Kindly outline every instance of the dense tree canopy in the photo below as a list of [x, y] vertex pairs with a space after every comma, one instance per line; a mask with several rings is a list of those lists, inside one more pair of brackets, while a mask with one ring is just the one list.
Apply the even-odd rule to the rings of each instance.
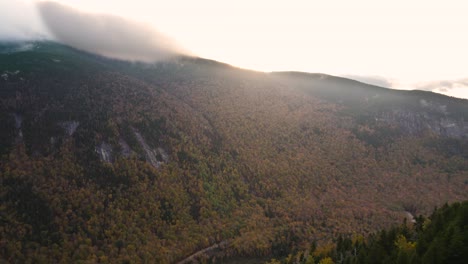
[[[468, 199], [468, 161], [466, 153], [467, 138], [459, 135], [459, 125], [467, 120], [467, 101], [424, 93], [407, 94], [319, 75], [270, 74], [247, 71], [204, 59], [182, 58], [150, 65], [108, 60], [52, 43], [36, 43], [30, 51], [0, 53], [0, 87], [0, 260], [10, 262], [66, 263], [75, 262], [119, 263], [123, 262], [170, 263], [182, 260], [197, 251], [220, 244], [216, 252], [204, 254], [206, 258], [216, 257], [226, 261], [231, 257], [283, 258], [296, 252], [309, 252], [307, 260], [327, 263], [364, 254], [369, 259], [385, 256], [422, 260], [452, 257], [466, 238], [457, 235], [467, 229], [453, 222], [437, 243], [451, 243], [446, 252], [434, 251], [432, 237], [439, 236], [439, 229], [431, 231], [439, 213], [444, 224], [466, 204], [444, 207], [427, 220], [416, 219], [421, 226], [378, 233], [370, 240], [381, 241], [378, 247], [352, 234], [366, 235], [400, 222], [408, 214], [429, 214], [435, 206]], [[345, 89], [355, 89], [352, 97], [332, 92], [339, 83]], [[339, 233], [344, 235], [336, 250], [330, 243]], [[452, 122], [444, 131], [443, 122]], [[424, 233], [418, 231], [427, 225]]]
[[339, 236], [334, 243], [327, 247], [313, 248], [309, 251], [300, 251], [290, 255], [281, 261], [273, 260], [269, 263], [370, 263], [465, 263], [468, 258], [468, 201], [460, 203], [455, 203], [450, 206], [446, 204], [439, 209], [437, 209], [427, 218], [421, 215], [415, 218], [414, 223], [405, 222], [401, 225], [372, 234], [366, 239], [355, 236]]

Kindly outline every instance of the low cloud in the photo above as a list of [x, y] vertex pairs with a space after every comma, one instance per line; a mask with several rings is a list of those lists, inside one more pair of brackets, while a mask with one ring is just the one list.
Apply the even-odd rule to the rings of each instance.
[[465, 79], [451, 80], [446, 80], [434, 81], [430, 82], [418, 83], [415, 87], [420, 90], [433, 91], [447, 92], [454, 89], [464, 87], [468, 90], [468, 78], [463, 78]]
[[146, 24], [133, 21], [117, 16], [85, 13], [70, 7], [53, 2], [38, 2], [37, 6], [41, 18], [47, 28], [56, 40], [64, 44], [89, 52], [112, 58], [135, 61], [152, 62], [166, 59], [179, 54], [187, 54], [176, 42], [153, 28]]
[[0, 41], [27, 41], [47, 39], [48, 37], [45, 27], [44, 27], [33, 3], [20, 0], [0, 0]]
[[351, 75], [344, 75], [343, 77], [351, 79], [365, 83], [377, 86], [389, 88], [393, 88], [393, 82], [390, 80], [386, 78], [379, 76], [369, 76]]

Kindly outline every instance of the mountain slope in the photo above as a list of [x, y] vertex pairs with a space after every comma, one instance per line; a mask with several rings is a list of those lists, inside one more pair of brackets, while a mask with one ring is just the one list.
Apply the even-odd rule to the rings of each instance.
[[111, 60], [88, 54], [54, 43], [30, 43], [29, 49], [15, 50], [15, 45], [2, 45], [0, 55], [0, 78], [1, 147], [1, 223], [1, 256], [8, 261], [46, 260], [54, 262], [95, 261], [175, 262], [215, 243], [224, 243], [224, 256], [262, 256], [283, 255], [293, 248], [307, 248], [312, 241], [326, 241], [338, 233], [367, 233], [400, 221], [407, 213], [428, 213], [435, 205], [467, 199], [468, 165], [466, 122], [468, 109], [467, 101], [428, 93], [395, 91], [330, 76], [295, 73], [262, 73], [243, 70], [208, 60], [184, 57], [149, 65]]
[[[322, 263], [327, 261], [342, 263], [465, 263], [468, 257], [466, 249], [468, 245], [468, 230], [466, 226], [468, 222], [468, 202], [450, 204], [450, 206], [446, 204], [441, 208], [437, 209], [427, 218], [421, 215], [412, 219], [405, 219], [401, 225], [377, 232], [366, 238], [359, 236], [345, 237], [341, 236], [332, 244], [318, 247], [314, 245], [305, 251], [296, 252], [283, 259], [281, 263]], [[280, 263], [275, 260], [272, 260], [268, 263]]]

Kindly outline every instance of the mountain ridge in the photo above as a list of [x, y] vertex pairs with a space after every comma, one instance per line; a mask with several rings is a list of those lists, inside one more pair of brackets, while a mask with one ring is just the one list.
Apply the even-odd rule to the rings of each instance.
[[[466, 130], [436, 133], [438, 126], [426, 127], [433, 121], [455, 119], [457, 129], [465, 129], [468, 107], [467, 102], [425, 93], [396, 92], [363, 88], [351, 80], [352, 95], [327, 79], [306, 81], [288, 76], [244, 70], [210, 60], [185, 58], [151, 64], [133, 63], [103, 58], [54, 43], [39, 43], [34, 49], [17, 53], [0, 53], [0, 74], [9, 71], [7, 80], [0, 79], [1, 157], [0, 161], [1, 199], [6, 202], [0, 207], [3, 225], [0, 256], [5, 260], [63, 262], [88, 261], [173, 263], [220, 242], [230, 241], [222, 253], [226, 257], [246, 257], [285, 256], [292, 250], [307, 248], [314, 241], [324, 243], [339, 234], [368, 233], [401, 221], [409, 211], [413, 214], [429, 213], [433, 207], [448, 202], [466, 200], [468, 163]], [[394, 109], [411, 113], [410, 117], [401, 116]], [[411, 117], [421, 123], [415, 129]]]

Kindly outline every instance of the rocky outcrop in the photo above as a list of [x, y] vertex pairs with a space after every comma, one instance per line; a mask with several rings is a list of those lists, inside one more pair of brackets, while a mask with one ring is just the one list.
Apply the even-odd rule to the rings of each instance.
[[133, 152], [133, 151], [128, 144], [124, 139], [120, 138], [119, 140], [119, 144], [121, 148], [121, 154], [122, 156], [127, 158], [130, 157]]
[[17, 140], [20, 141], [23, 139], [22, 125], [23, 119], [21, 115], [17, 113], [15, 113], [13, 114], [15, 121], [15, 126], [17, 133]]
[[145, 157], [146, 161], [150, 163], [153, 167], [158, 168], [164, 163], [168, 161], [168, 156], [166, 152], [161, 148], [159, 147], [155, 149], [150, 148], [143, 137], [140, 132], [135, 129], [134, 128], [134, 133], [136, 137], [136, 138], [142, 147], [145, 153]]
[[[165, 150], [160, 147], [153, 149], [149, 146], [144, 138], [138, 130], [134, 129], [133, 130], [136, 138], [141, 147], [142, 147], [145, 160], [150, 163], [153, 167], [158, 168], [164, 163], [168, 162], [169, 157]], [[100, 157], [101, 161], [111, 163], [114, 161], [114, 155], [120, 155], [118, 154], [114, 154], [112, 145], [105, 142], [103, 142], [94, 148], [99, 157]], [[132, 156], [132, 154], [136, 154], [124, 139], [120, 138], [119, 143], [121, 152], [120, 153], [123, 157], [128, 158]]]
[[381, 113], [375, 120], [379, 122], [384, 122], [391, 125], [396, 125], [406, 132], [412, 135], [420, 135], [427, 132], [446, 137], [459, 138], [468, 138], [468, 122], [463, 119], [457, 120], [446, 115], [438, 115], [427, 112], [415, 112], [400, 110], [393, 110], [395, 111]]
[[80, 123], [77, 121], [67, 121], [59, 123], [59, 126], [63, 128], [66, 132], [68, 136], [72, 136], [78, 127]]
[[97, 153], [102, 161], [110, 163], [113, 161], [112, 156], [112, 146], [109, 144], [105, 142], [102, 142], [100, 145], [95, 148], [96, 153]]

